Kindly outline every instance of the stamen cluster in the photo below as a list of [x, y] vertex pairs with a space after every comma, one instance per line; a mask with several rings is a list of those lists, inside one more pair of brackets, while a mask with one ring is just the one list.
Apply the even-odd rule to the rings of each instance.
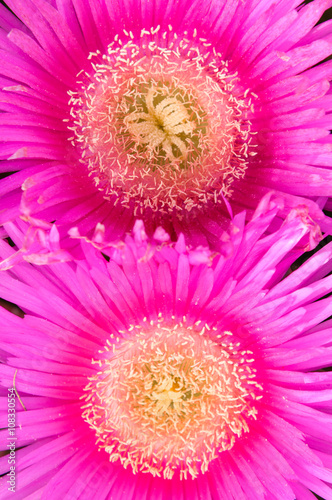
[[250, 123], [248, 112], [252, 106], [251, 97], [241, 88], [236, 74], [230, 74], [225, 63], [220, 58], [220, 53], [210, 52], [205, 39], [199, 39], [196, 47], [185, 35], [181, 40], [169, 27], [171, 31], [160, 34], [158, 29], [149, 31], [142, 30], [140, 42], [134, 42], [132, 33], [125, 32], [129, 39], [123, 42], [117, 38], [109, 45], [107, 54], [102, 56], [99, 51], [91, 55], [93, 74], [82, 72], [78, 84], [79, 90], [70, 93], [72, 123], [68, 126], [75, 134], [69, 139], [79, 150], [81, 162], [87, 165], [90, 175], [108, 200], [113, 194], [125, 207], [134, 204], [135, 215], [142, 214], [147, 207], [166, 213], [173, 209], [190, 211], [194, 207], [203, 207], [210, 199], [217, 203], [221, 194], [230, 196], [232, 180], [243, 176], [247, 166], [248, 156], [255, 153], [249, 149], [251, 141]]
[[124, 467], [131, 466], [134, 473], [141, 471], [171, 479], [179, 471], [181, 479], [190, 475], [194, 478], [208, 470], [209, 463], [221, 452], [232, 448], [237, 438], [249, 431], [248, 421], [256, 416], [255, 401], [261, 398], [262, 386], [258, 383], [251, 350], [242, 350], [239, 344], [233, 344], [231, 331], [218, 334], [217, 329], [210, 329], [207, 324], [202, 328], [186, 326], [182, 323], [167, 326], [161, 317], [155, 325], [152, 321], [148, 328], [132, 327], [128, 338], [117, 343], [109, 342], [104, 351], [104, 359], [96, 361], [100, 369], [96, 375], [90, 378], [85, 390], [86, 403], [83, 407], [83, 417], [95, 431], [98, 445], [109, 453], [111, 462], [120, 460]]

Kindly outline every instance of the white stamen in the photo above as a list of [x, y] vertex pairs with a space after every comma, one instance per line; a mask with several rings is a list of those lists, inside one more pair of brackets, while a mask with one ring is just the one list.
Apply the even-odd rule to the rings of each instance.
[[[210, 463], [223, 451], [231, 449], [238, 437], [250, 430], [250, 420], [258, 418], [255, 402], [261, 399], [263, 388], [256, 380], [256, 371], [248, 365], [247, 352], [240, 349], [230, 341], [229, 332], [222, 334], [206, 325], [207, 334], [202, 336], [196, 325], [184, 327], [181, 323], [166, 327], [164, 318], [159, 314], [157, 324], [153, 321], [144, 332], [140, 326], [130, 328], [131, 336], [116, 346], [110, 340], [106, 343], [115, 347], [112, 354], [106, 345], [102, 360], [92, 361], [99, 364], [100, 371], [90, 378], [84, 390], [82, 413], [83, 417], [95, 431], [98, 445], [109, 453], [111, 462], [119, 460], [125, 468], [130, 465], [134, 473], [141, 471], [170, 480], [177, 470], [183, 479], [190, 475], [194, 478], [207, 471]], [[243, 376], [243, 366], [249, 374]]]

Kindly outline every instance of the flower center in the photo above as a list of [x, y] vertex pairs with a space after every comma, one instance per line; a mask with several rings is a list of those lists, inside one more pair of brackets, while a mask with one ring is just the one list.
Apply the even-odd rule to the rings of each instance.
[[71, 118], [69, 129], [75, 132], [70, 139], [79, 152], [81, 162], [86, 165], [95, 183], [107, 199], [114, 195], [124, 206], [132, 205], [135, 209], [135, 214], [142, 214], [148, 207], [155, 211], [190, 210], [194, 207], [202, 207], [212, 200], [215, 204], [222, 200], [220, 194], [230, 196], [232, 180], [244, 175], [249, 154], [254, 154], [250, 149], [250, 123], [247, 112], [253, 104], [240, 85], [237, 76], [229, 73], [226, 63], [222, 61], [217, 53], [210, 53], [202, 40], [196, 45], [184, 36], [181, 40], [170, 32], [156, 35], [156, 30], [142, 30], [141, 39], [135, 43], [132, 34], [128, 34], [129, 41], [123, 42], [117, 38], [108, 48], [108, 53], [103, 56], [98, 52], [89, 56], [93, 61], [93, 74], [81, 73], [77, 92], [70, 92]]
[[261, 397], [262, 387], [256, 382], [256, 372], [252, 365], [252, 353], [248, 351], [238, 351], [238, 347], [228, 340], [232, 335], [228, 331], [213, 340], [207, 336], [205, 327], [199, 332], [182, 324], [165, 327], [162, 319], [145, 331], [138, 327], [130, 328], [130, 338], [113, 345], [113, 353], [108, 347], [103, 360], [95, 361], [101, 369], [95, 376], [89, 378], [85, 397], [86, 403], [83, 407], [83, 417], [95, 431], [98, 445], [110, 454], [110, 461], [119, 460], [124, 467], [131, 466], [134, 473], [141, 471], [171, 479], [177, 471], [183, 479], [190, 475], [194, 478], [208, 470], [209, 463], [222, 451], [231, 449], [238, 438], [249, 429], [247, 421], [256, 417], [257, 411], [253, 402]]
[[190, 141], [197, 126], [193, 118], [191, 121], [188, 111], [185, 106], [181, 101], [180, 96], [173, 97], [169, 97], [170, 91], [166, 88], [166, 93], [152, 86], [147, 89], [144, 105], [145, 111], [139, 111], [136, 101], [136, 110], [127, 114], [123, 121], [127, 128], [130, 135], [136, 142], [139, 147], [146, 146], [146, 151], [149, 151], [152, 161], [157, 153], [159, 162], [167, 160], [171, 163], [178, 158], [185, 160], [187, 159], [190, 147]]

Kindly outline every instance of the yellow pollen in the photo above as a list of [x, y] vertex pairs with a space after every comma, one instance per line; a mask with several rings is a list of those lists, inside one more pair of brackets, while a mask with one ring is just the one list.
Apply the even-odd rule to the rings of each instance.
[[[257, 414], [255, 402], [261, 398], [262, 387], [257, 381], [251, 352], [243, 351], [230, 341], [230, 335], [212, 336], [204, 324], [202, 330], [182, 324], [167, 326], [162, 317], [143, 332], [142, 327], [132, 327], [126, 339], [117, 344], [112, 352], [105, 348], [103, 359], [94, 362], [100, 371], [90, 378], [85, 390], [83, 417], [95, 432], [98, 446], [110, 454], [110, 461], [120, 461], [124, 467], [130, 466], [135, 474], [140, 471], [170, 479], [177, 473], [181, 479], [190, 476], [194, 478], [208, 470], [209, 465], [221, 452], [231, 449], [238, 438], [249, 430], [250, 420], [255, 419]], [[244, 376], [244, 366], [248, 372]]]
[[186, 38], [180, 40], [173, 31], [168, 31], [164, 37], [159, 31], [143, 29], [139, 40], [135, 41], [131, 32], [123, 31], [128, 39], [122, 42], [118, 37], [109, 45], [107, 54], [94, 53], [89, 55], [93, 72], [80, 72], [77, 90], [69, 92], [71, 120], [67, 127], [75, 134], [69, 139], [79, 152], [81, 163], [86, 166], [97, 188], [104, 193], [105, 198], [116, 197], [124, 207], [134, 204], [136, 216], [148, 209], [166, 213], [175, 210], [187, 210], [205, 207], [208, 202], [222, 203], [222, 196], [231, 197], [233, 180], [244, 176], [249, 158], [252, 154], [250, 113], [252, 106], [251, 95], [248, 89], [242, 89], [237, 75], [231, 75], [226, 64], [215, 51], [210, 53], [203, 39], [195, 39], [195, 43]]

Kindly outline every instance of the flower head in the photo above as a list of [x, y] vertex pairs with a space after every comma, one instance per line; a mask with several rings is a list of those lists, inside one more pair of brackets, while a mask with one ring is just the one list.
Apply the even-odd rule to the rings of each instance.
[[[2, 275], [0, 294], [5, 300], [14, 301], [24, 310], [24, 319], [0, 309], [3, 326], [0, 335], [2, 362], [0, 372], [3, 395], [16, 390], [16, 449], [17, 493], [22, 497], [58, 498], [63, 497], [79, 498], [82, 492], [90, 498], [182, 498], [287, 499], [310, 497], [310, 490], [326, 498], [331, 496], [331, 455], [330, 372], [319, 371], [331, 364], [331, 299], [323, 297], [331, 290], [331, 244], [326, 245], [297, 270], [281, 280], [294, 247], [308, 237], [309, 227], [300, 210], [294, 211], [279, 230], [263, 235], [278, 213], [278, 206], [269, 204], [244, 228], [244, 213], [235, 217], [232, 229], [223, 236], [223, 253], [216, 254], [203, 247], [187, 247], [183, 235], [174, 243], [168, 243], [161, 229], [149, 240], [141, 223], [136, 223], [133, 235], [107, 248], [107, 258], [83, 237], [81, 245], [86, 258], [37, 268], [24, 261]], [[4, 259], [13, 251], [2, 241], [1, 254]], [[7, 455], [0, 458], [3, 473], [9, 472]], [[5, 487], [9, 476], [0, 479]], [[0, 413], [7, 422], [6, 409]]]
[[135, 214], [142, 216], [147, 209], [169, 215], [173, 212], [186, 212], [205, 207], [209, 200], [217, 204], [220, 193], [227, 194], [234, 179], [243, 176], [247, 165], [250, 122], [246, 117], [246, 111], [250, 108], [251, 99], [244, 100], [241, 89], [234, 90], [236, 75], [230, 74], [226, 65], [217, 54], [202, 48], [202, 41], [193, 36], [193, 41], [185, 37], [179, 42], [170, 25], [164, 33], [157, 30], [142, 30], [139, 41], [133, 42], [134, 35], [130, 32], [123, 42], [117, 35], [108, 48], [107, 54], [92, 54], [93, 74], [84, 74], [78, 91], [70, 93], [73, 137], [72, 141], [81, 153], [81, 162], [86, 165], [93, 180], [105, 197], [115, 196], [119, 203], [126, 207], [133, 206]]
[[330, 231], [330, 222], [319, 209], [331, 194], [330, 110], [329, 89], [330, 63], [316, 65], [331, 53], [330, 24], [314, 26], [328, 5], [326, 0], [316, 0], [305, 7], [297, 2], [272, 4], [266, 1], [200, 2], [190, 0], [175, 4], [164, 0], [119, 2], [81, 2], [55, 7], [45, 0], [9, 1], [16, 18], [1, 8], [1, 23], [7, 35], [3, 48], [1, 107], [1, 158], [5, 159], [3, 170], [18, 172], [1, 182], [0, 192], [4, 195], [0, 222], [12, 220], [22, 212], [28, 220], [36, 216], [49, 222], [56, 220], [63, 235], [74, 224], [84, 234], [89, 234], [99, 221], [106, 226], [109, 239], [116, 239], [133, 227], [134, 217], [142, 218], [150, 235], [160, 223], [173, 237], [184, 231], [188, 241], [214, 244], [220, 236], [227, 213], [225, 203], [230, 202], [234, 211], [254, 210], [262, 196], [272, 188], [285, 195], [286, 205], [282, 217], [305, 198], [312, 217], [322, 225], [323, 230]]

